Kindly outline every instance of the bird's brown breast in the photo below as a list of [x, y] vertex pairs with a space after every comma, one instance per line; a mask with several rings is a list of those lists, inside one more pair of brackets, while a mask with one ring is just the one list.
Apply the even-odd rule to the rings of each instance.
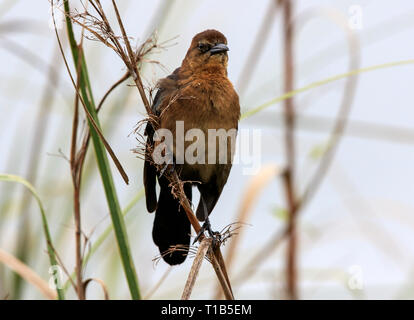
[[[184, 150], [194, 143], [202, 143], [195, 138], [191, 141], [185, 141], [185, 137], [189, 130], [194, 129], [200, 129], [204, 134], [205, 151], [204, 158], [207, 163], [209, 158], [209, 154], [214, 146], [216, 149], [216, 164], [204, 164], [197, 163], [189, 165], [183, 166], [183, 171], [184, 179], [192, 179], [197, 178], [201, 181], [208, 181], [215, 170], [216, 166], [220, 162], [219, 158], [220, 152], [218, 148], [221, 147], [218, 140], [215, 146], [209, 145], [208, 141], [209, 129], [223, 129], [227, 132], [232, 129], [237, 130], [240, 111], [238, 96], [229, 80], [225, 76], [209, 75], [208, 74], [197, 77], [191, 77], [187, 79], [178, 81], [178, 89], [172, 90], [166, 104], [162, 107], [160, 127], [170, 130], [174, 139], [181, 139], [184, 141]], [[229, 165], [233, 154], [233, 150], [227, 142], [226, 158]], [[183, 121], [184, 130], [182, 132], [184, 136], [177, 130], [177, 121]], [[180, 150], [174, 147], [174, 157], [179, 157]], [[195, 172], [197, 177], [193, 176]]]

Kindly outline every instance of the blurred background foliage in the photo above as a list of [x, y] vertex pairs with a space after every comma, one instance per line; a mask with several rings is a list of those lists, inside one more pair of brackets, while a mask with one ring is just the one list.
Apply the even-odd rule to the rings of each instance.
[[[350, 59], [347, 36], [336, 21], [348, 21], [359, 44], [358, 59], [361, 68], [407, 61], [403, 64], [359, 73], [348, 123], [334, 160], [315, 195], [302, 212], [298, 221], [297, 284], [300, 298], [313, 299], [414, 298], [413, 275], [414, 256], [411, 247], [413, 239], [414, 121], [412, 80], [414, 65], [406, 62], [414, 57], [414, 3], [408, 1], [364, 0], [358, 1], [296, 0], [294, 4], [293, 18], [298, 27], [294, 38], [294, 89], [349, 72]], [[46, 0], [0, 0], [0, 151], [0, 173], [20, 176], [32, 184], [42, 202], [55, 248], [68, 271], [74, 271], [75, 251], [73, 212], [73, 188], [68, 160], [73, 112], [74, 92], [58, 49], [51, 18], [50, 2]], [[180, 63], [194, 34], [211, 27], [225, 33], [229, 43], [229, 77], [238, 91], [244, 113], [284, 94], [283, 26], [282, 11], [275, 0], [245, 1], [185, 0], [133, 1], [121, 0], [118, 4], [126, 28], [134, 43], [141, 44], [155, 31], [159, 41], [171, 40], [168, 48], [156, 51], [147, 58], [161, 63], [144, 63], [142, 73], [145, 87], [153, 87], [158, 79], [172, 72]], [[138, 276], [142, 298], [175, 299], [180, 298], [191, 264], [189, 260], [183, 265], [170, 269], [163, 261], [156, 264], [151, 260], [159, 253], [151, 238], [153, 215], [147, 214], [142, 197], [142, 162], [132, 151], [137, 145], [134, 127], [145, 115], [145, 110], [130, 79], [109, 96], [99, 115], [103, 133], [129, 175], [130, 184], [126, 186], [111, 162], [114, 181], [125, 218], [130, 245]], [[282, 183], [276, 177], [269, 181], [253, 205], [248, 225], [243, 228], [230, 272], [235, 298], [256, 299], [285, 298], [285, 243], [272, 249], [274, 234], [283, 229], [288, 218]], [[111, 299], [130, 299], [114, 235], [110, 231], [111, 221], [93, 151], [89, 150], [86, 157], [81, 193], [82, 229], [93, 251], [84, 270], [84, 278], [99, 278], [105, 283]], [[299, 192], [304, 190], [331, 142], [329, 134], [334, 126], [348, 76], [295, 95], [296, 183]], [[0, 182], [0, 247], [23, 261], [47, 282], [49, 278], [49, 262], [38, 204], [26, 188], [18, 183]], [[283, 104], [278, 102], [242, 120], [240, 128], [261, 129], [261, 153], [255, 155], [261, 166], [281, 165], [285, 162]], [[84, 50], [96, 101], [126, 72], [125, 67], [117, 56], [98, 42], [84, 39]], [[228, 183], [212, 217], [213, 228], [220, 230], [237, 219], [252, 176], [243, 174], [243, 168], [250, 164], [241, 163], [234, 166]], [[40, 292], [0, 263], [0, 298], [32, 299], [43, 298]], [[192, 297], [209, 299], [216, 296], [217, 280], [209, 265], [204, 263]], [[104, 295], [98, 283], [90, 283], [86, 298], [102, 299]], [[58, 24], [66, 55], [70, 56], [64, 22]], [[262, 248], [269, 249], [259, 260], [250, 261]], [[79, 1], [72, 0], [72, 8], [82, 10]], [[71, 287], [67, 292], [67, 298], [77, 298]], [[356, 3], [360, 20], [354, 25]], [[110, 13], [110, 1], [102, 0]], [[87, 126], [81, 111], [83, 131]]]

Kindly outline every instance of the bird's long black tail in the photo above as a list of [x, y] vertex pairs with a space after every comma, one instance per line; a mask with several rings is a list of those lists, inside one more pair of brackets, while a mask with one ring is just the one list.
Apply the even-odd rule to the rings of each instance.
[[[159, 248], [160, 252], [163, 257], [164, 261], [171, 265], [181, 264], [186, 258], [188, 251], [188, 247], [190, 243], [191, 226], [184, 210], [180, 205], [177, 199], [171, 194], [171, 190], [165, 178], [160, 178], [159, 181], [161, 188], [156, 211], [152, 234], [154, 242]], [[190, 202], [192, 198], [192, 186], [189, 184], [184, 184], [184, 191]], [[178, 250], [165, 254], [165, 253], [170, 247], [177, 245], [182, 245], [183, 247]]]

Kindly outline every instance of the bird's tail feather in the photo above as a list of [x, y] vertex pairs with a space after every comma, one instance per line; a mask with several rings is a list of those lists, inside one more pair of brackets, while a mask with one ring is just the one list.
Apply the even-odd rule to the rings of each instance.
[[[191, 226], [184, 210], [179, 204], [178, 200], [171, 194], [171, 189], [168, 184], [160, 181], [161, 188], [158, 202], [158, 206], [156, 210], [152, 233], [154, 242], [159, 248], [160, 253], [163, 257], [164, 261], [171, 265], [181, 264], [186, 258], [190, 242]], [[184, 188], [187, 198], [191, 201], [192, 192], [191, 185], [187, 184]], [[173, 251], [170, 253], [166, 252], [172, 247], [170, 246], [181, 245], [180, 249]]]

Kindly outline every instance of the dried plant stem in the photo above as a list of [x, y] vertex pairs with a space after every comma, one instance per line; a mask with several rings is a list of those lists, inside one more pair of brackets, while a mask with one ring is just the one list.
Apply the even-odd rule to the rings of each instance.
[[210, 259], [219, 281], [226, 299], [229, 300], [234, 300], [234, 296], [229, 278], [227, 272], [223, 257], [219, 246], [215, 247], [217, 248], [213, 248], [213, 252], [210, 256]]
[[[75, 95], [74, 115], [73, 120], [70, 158], [70, 162], [73, 186], [74, 190], [74, 210], [75, 232], [75, 237], [76, 263], [75, 267], [76, 277], [76, 289], [79, 300], [85, 300], [85, 288], [82, 276], [83, 264], [81, 235], [82, 237], [80, 200], [82, 170], [84, 158], [83, 156], [86, 152], [86, 150], [81, 149], [78, 157], [77, 148], [77, 139], [79, 116], [79, 96]], [[78, 59], [76, 67], [76, 73], [77, 77], [76, 84], [76, 92], [80, 92], [80, 85], [82, 80], [81, 63], [84, 58], [83, 55], [83, 50], [84, 28], [82, 28], [80, 44], [77, 47], [77, 51]]]
[[106, 99], [112, 91], [125, 81], [130, 77], [130, 73], [128, 72], [126, 72], [119, 80], [112, 85], [104, 95], [98, 105], [96, 109], [97, 114], [98, 113]]
[[[127, 66], [130, 70], [134, 81], [138, 90], [144, 105], [148, 114], [151, 115], [152, 113], [151, 107], [146, 95], [139, 73], [137, 65], [137, 60], [136, 56], [133, 52], [128, 38], [121, 18], [115, 1], [113, 0], [112, 1], [117, 18], [123, 37], [127, 50], [129, 58], [129, 63]], [[128, 61], [125, 57], [124, 61], [126, 62]]]
[[[210, 260], [212, 264], [217, 276], [224, 293], [225, 297], [229, 300], [233, 300], [234, 298], [230, 281], [227, 272], [222, 254], [219, 245], [215, 249], [214, 247], [210, 256]], [[196, 233], [199, 234], [201, 227], [198, 220], [195, 215], [191, 208], [190, 202], [188, 200], [183, 189], [183, 184], [180, 180], [175, 170], [169, 178], [173, 186], [179, 189], [175, 193], [181, 205], [184, 209], [188, 218]], [[198, 240], [201, 241], [206, 237], [202, 234]]]
[[96, 282], [100, 285], [102, 289], [104, 294], [104, 298], [105, 300], [109, 300], [109, 294], [107, 288], [107, 287], [104, 282], [100, 279], [96, 278], [90, 278], [86, 280], [85, 280], [82, 286], [82, 289], [85, 293], [86, 296], [86, 290], [88, 286], [91, 282]]
[[[79, 171], [82, 172], [87, 150], [88, 150], [91, 134], [90, 130], [88, 130], [85, 136], [84, 136], [82, 145], [77, 156], [77, 160], [79, 163]], [[96, 108], [96, 113], [98, 114], [107, 98], [117, 87], [129, 78], [129, 72], [128, 72], [122, 76], [119, 80], [112, 85], [104, 95]]]
[[[75, 232], [76, 265], [75, 267], [77, 284], [76, 289], [79, 300], [85, 300], [85, 293], [82, 276], [82, 251], [81, 236], [82, 232], [81, 225], [80, 200], [81, 171], [82, 167], [78, 161], [76, 161], [76, 147], [78, 127], [79, 109], [79, 101], [78, 96], [75, 96], [75, 101], [73, 123], [72, 130], [71, 149], [70, 162], [74, 192], [73, 199], [74, 197], [74, 210]], [[80, 75], [81, 59], [79, 59], [77, 65], [77, 75], [76, 90], [79, 91], [80, 79], [81, 79]], [[82, 54], [81, 45], [80, 43], [78, 52], [80, 58]]]
[[[180, 180], [177, 173], [174, 171], [168, 178], [175, 188], [177, 189], [175, 194], [176, 194], [181, 205], [184, 209], [189, 220], [194, 229], [197, 234], [201, 231], [201, 226], [192, 209], [191, 210], [191, 205], [185, 194], [183, 187], [183, 183]], [[200, 242], [204, 237], [202, 234], [201, 237]]]
[[[294, 180], [295, 180], [295, 149], [294, 128], [295, 112], [292, 98], [285, 100], [284, 111], [285, 109], [285, 138], [286, 162], [286, 170], [284, 176], [284, 185], [288, 211], [288, 244], [286, 262], [287, 294], [290, 299], [297, 299], [297, 291], [296, 284], [297, 280], [296, 259], [297, 243], [296, 220], [296, 200]], [[284, 86], [285, 92], [289, 92], [293, 90], [294, 79], [293, 46], [293, 32], [292, 5], [293, 1], [289, 0], [285, 0], [283, 6], [284, 44], [284, 66], [285, 82]]]
[[201, 242], [198, 248], [197, 253], [195, 257], [183, 291], [182, 295], [181, 300], [187, 300], [189, 299], [191, 294], [198, 275], [203, 261], [212, 243], [212, 239], [208, 238], [204, 238]]

